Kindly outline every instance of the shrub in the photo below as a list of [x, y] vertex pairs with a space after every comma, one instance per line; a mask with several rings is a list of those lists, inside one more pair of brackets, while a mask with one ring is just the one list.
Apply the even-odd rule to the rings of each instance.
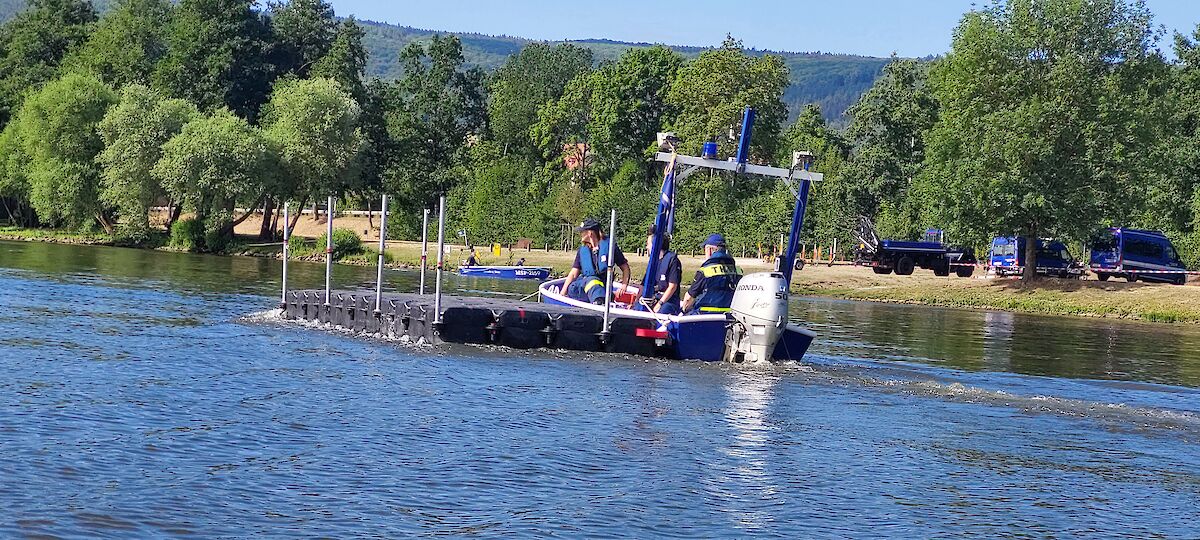
[[[363, 245], [361, 239], [353, 230], [344, 228], [335, 228], [333, 231], [333, 237], [332, 256], [333, 260], [339, 260], [347, 256], [359, 254], [363, 252]], [[327, 237], [323, 233], [316, 241], [317, 250], [323, 250], [327, 244]]]
[[185, 218], [177, 221], [171, 226], [169, 242], [170, 246], [188, 251], [199, 251], [203, 245], [204, 239], [204, 231], [203, 224], [193, 218]]
[[288, 241], [289, 255], [295, 257], [304, 257], [312, 254], [316, 252], [314, 245], [310, 239], [304, 237], [292, 235]]

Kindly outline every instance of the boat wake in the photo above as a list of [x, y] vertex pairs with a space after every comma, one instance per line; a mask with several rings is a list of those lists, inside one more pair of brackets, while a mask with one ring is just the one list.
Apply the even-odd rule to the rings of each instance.
[[1024, 414], [1042, 414], [1081, 419], [1098, 422], [1115, 431], [1131, 431], [1136, 432], [1168, 430], [1200, 441], [1200, 412], [1120, 402], [1111, 402], [1041, 394], [1023, 394], [1007, 390], [988, 388], [956, 381], [942, 381], [907, 377], [896, 374], [881, 377], [876, 373], [879, 369], [863, 365], [847, 366], [793, 363], [775, 365], [777, 369], [820, 383], [837, 386], [865, 388], [887, 393], [939, 399], [959, 403], [965, 403], [1014, 409]]

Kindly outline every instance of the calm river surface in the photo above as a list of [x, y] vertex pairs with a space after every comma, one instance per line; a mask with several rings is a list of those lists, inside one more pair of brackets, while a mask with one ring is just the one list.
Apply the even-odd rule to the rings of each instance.
[[[263, 314], [278, 301], [278, 262], [93, 247], [0, 242], [0, 537], [306, 536], [603, 537], [1200, 538], [1200, 328], [816, 300], [800, 301], [792, 313], [820, 334], [806, 363], [761, 368], [473, 348], [416, 348], [280, 323]], [[523, 295], [534, 285], [451, 280], [451, 290]], [[295, 286], [318, 286], [323, 266], [294, 264]], [[340, 286], [371, 283], [372, 269], [336, 268]], [[392, 272], [387, 277], [397, 289], [413, 289], [413, 273]]]

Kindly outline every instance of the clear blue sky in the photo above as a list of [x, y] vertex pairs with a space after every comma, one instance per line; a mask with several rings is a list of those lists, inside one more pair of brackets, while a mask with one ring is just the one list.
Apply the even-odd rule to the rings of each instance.
[[[398, 0], [329, 0], [339, 15], [435, 30], [517, 36], [541, 40], [604, 38], [627, 41], [706, 46], [718, 45], [729, 32], [750, 47], [787, 51], [818, 51], [883, 56], [893, 53], [914, 58], [948, 51], [953, 30], [962, 15], [976, 3], [968, 0], [763, 0], [651, 2], [644, 0]], [[1195, 0], [1146, 0], [1158, 23], [1190, 35], [1200, 21], [1200, 3]], [[1168, 37], [1161, 45], [1169, 53], [1171, 41]]]

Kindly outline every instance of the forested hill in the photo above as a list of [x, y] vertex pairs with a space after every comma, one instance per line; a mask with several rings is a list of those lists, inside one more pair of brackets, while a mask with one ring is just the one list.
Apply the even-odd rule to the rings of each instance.
[[[874, 82], [889, 59], [882, 58], [814, 52], [802, 53], [763, 51], [748, 49], [747, 53], [753, 55], [774, 54], [782, 57], [790, 70], [791, 84], [783, 96], [794, 117], [806, 103], [818, 103], [827, 119], [835, 123], [842, 123], [841, 115]], [[361, 21], [366, 31], [365, 44], [370, 55], [367, 73], [387, 79], [399, 77], [400, 66], [395, 60], [400, 50], [408, 43], [414, 40], [427, 39], [440, 31], [427, 30], [370, 21]], [[490, 71], [502, 65], [510, 56], [532, 41], [524, 38], [465, 33], [457, 33], [463, 43], [467, 61]], [[597, 61], [614, 60], [627, 50], [636, 47], [650, 47], [650, 43], [632, 43], [597, 39], [570, 42], [591, 49]], [[676, 47], [671, 47], [689, 59], [707, 49], [700, 47]]]
[[[754, 56], [769, 53], [781, 56], [791, 71], [791, 86], [785, 91], [784, 100], [794, 117], [806, 103], [819, 103], [826, 119], [836, 124], [843, 124], [842, 114], [875, 80], [889, 59], [839, 54], [760, 51], [750, 49], [746, 52]], [[399, 75], [400, 66], [396, 59], [400, 50], [411, 41], [429, 38], [440, 31], [428, 30], [371, 21], [361, 21], [366, 32], [365, 44], [369, 53], [368, 75], [395, 80]], [[524, 38], [464, 33], [458, 35], [463, 42], [468, 62], [490, 71], [500, 66], [513, 54], [532, 41]], [[613, 60], [632, 47], [649, 47], [650, 43], [632, 43], [597, 39], [571, 42], [592, 49], [597, 61]], [[6, 21], [26, 5], [25, 0], [0, 0], [0, 22]], [[705, 47], [672, 47], [688, 58], [698, 55]], [[92, 0], [102, 14], [112, 1], [108, 0]]]

